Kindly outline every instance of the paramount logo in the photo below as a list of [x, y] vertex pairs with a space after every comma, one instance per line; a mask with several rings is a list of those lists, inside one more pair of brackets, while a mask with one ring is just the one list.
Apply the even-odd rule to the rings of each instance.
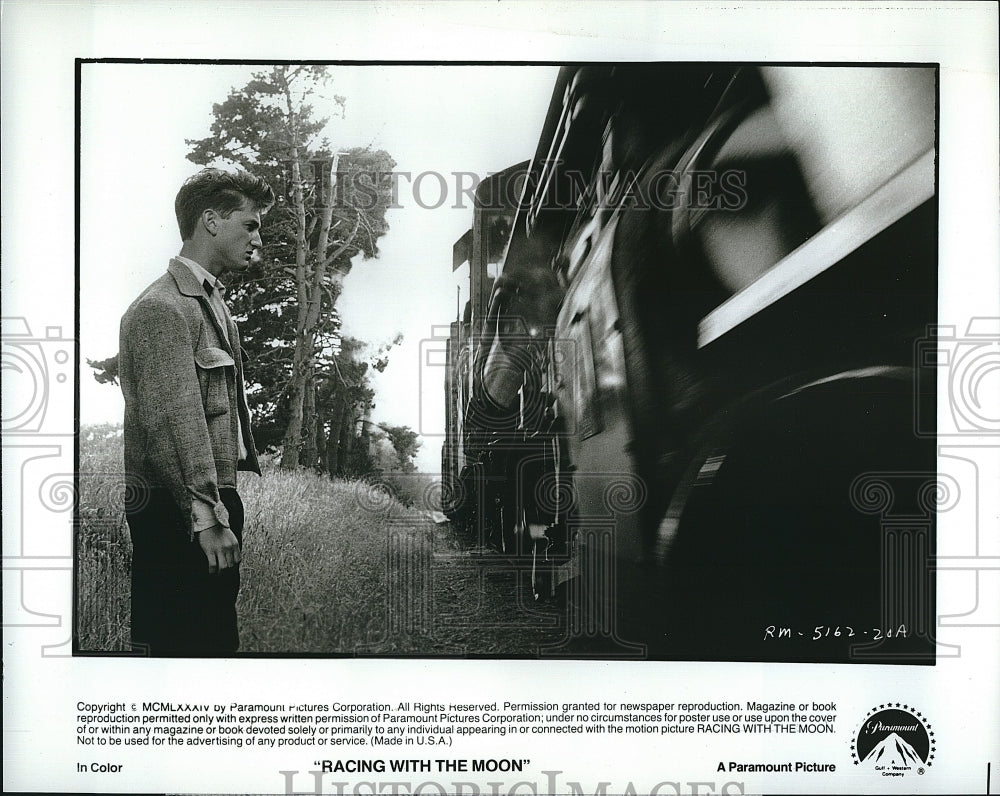
[[873, 708], [861, 724], [852, 744], [852, 754], [855, 765], [884, 777], [901, 777], [911, 773], [924, 774], [927, 766], [931, 766], [936, 753], [933, 728], [920, 711], [907, 705], [886, 703]]

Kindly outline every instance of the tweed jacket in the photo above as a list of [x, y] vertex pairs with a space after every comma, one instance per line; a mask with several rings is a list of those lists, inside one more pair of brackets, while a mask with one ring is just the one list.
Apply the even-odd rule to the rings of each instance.
[[[126, 476], [140, 485], [167, 488], [188, 521], [188, 533], [193, 534], [192, 500], [199, 499], [211, 506], [220, 522], [228, 525], [228, 514], [219, 497], [219, 487], [237, 487], [237, 468], [260, 474], [243, 384], [243, 354], [236, 325], [227, 317], [227, 337], [199, 281], [185, 264], [172, 258], [166, 273], [153, 283], [128, 307], [120, 326], [119, 375], [125, 401], [124, 450]], [[237, 432], [241, 426], [248, 459], [238, 463]]]

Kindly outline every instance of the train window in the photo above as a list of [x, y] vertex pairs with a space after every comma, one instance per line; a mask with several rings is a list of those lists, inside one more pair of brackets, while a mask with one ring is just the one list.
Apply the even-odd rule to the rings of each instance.
[[602, 218], [597, 212], [597, 190], [596, 181], [592, 180], [581, 194], [573, 222], [563, 245], [567, 260], [567, 280], [572, 281], [590, 252], [593, 240], [599, 233]]
[[575, 429], [581, 440], [600, 434], [603, 429], [603, 420], [601, 415], [594, 354], [590, 314], [584, 311], [576, 314], [569, 330], [572, 349], [572, 369], [573, 403], [576, 408]]
[[569, 255], [569, 260], [568, 279], [572, 280], [578, 271], [581, 265], [587, 258], [591, 250], [593, 236], [596, 234], [596, 222], [592, 220], [590, 224], [580, 230], [573, 246], [573, 248]]
[[[689, 237], [708, 271], [729, 298], [706, 315], [700, 324], [699, 345], [708, 343], [836, 263], [934, 194], [934, 70], [929, 68], [780, 68], [761, 68], [757, 77], [767, 88], [762, 104], [736, 100], [710, 122], [683, 162], [687, 207], [674, 215], [673, 228]], [[708, 206], [699, 206], [698, 180], [716, 176], [721, 189]]]

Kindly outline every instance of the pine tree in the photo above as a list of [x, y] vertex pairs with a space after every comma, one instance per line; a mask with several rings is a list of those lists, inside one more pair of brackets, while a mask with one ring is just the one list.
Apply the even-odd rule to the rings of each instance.
[[201, 140], [188, 140], [191, 161], [204, 165], [227, 163], [239, 165], [267, 179], [278, 192], [278, 203], [262, 220], [263, 257], [251, 270], [230, 280], [229, 297], [252, 363], [247, 374], [253, 381], [248, 391], [259, 445], [282, 448], [282, 466], [289, 469], [301, 465], [329, 469], [331, 437], [340, 441], [348, 429], [355, 436], [353, 417], [346, 420], [346, 413], [365, 411], [364, 389], [371, 392], [359, 367], [360, 345], [350, 345], [350, 357], [344, 357], [340, 318], [336, 310], [343, 277], [350, 271], [352, 257], [377, 257], [379, 238], [389, 230], [384, 214], [391, 202], [391, 173], [395, 163], [386, 151], [360, 147], [337, 151], [322, 134], [329, 119], [314, 117], [314, 104], [325, 102], [333, 110], [345, 111], [346, 99], [329, 93], [330, 77], [325, 66], [287, 65], [256, 73], [245, 87], [232, 90], [224, 102], [213, 106], [212, 134]]

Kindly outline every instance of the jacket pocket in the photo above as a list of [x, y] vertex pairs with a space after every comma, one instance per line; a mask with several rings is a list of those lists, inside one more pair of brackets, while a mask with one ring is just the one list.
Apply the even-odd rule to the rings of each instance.
[[206, 418], [222, 415], [230, 410], [229, 383], [235, 371], [235, 363], [233, 357], [223, 349], [212, 347], [206, 347], [195, 351], [195, 359]]

